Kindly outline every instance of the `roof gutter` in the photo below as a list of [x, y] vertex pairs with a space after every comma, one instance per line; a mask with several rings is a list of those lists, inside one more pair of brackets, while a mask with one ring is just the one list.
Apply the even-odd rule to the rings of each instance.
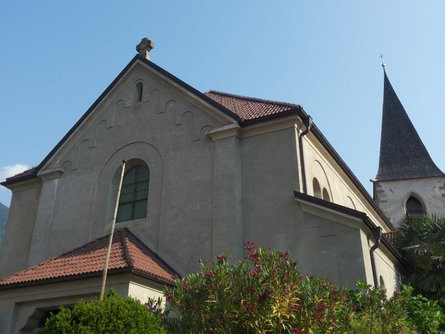
[[307, 195], [307, 184], [305, 168], [304, 155], [304, 147], [302, 139], [306, 135], [310, 132], [313, 122], [311, 116], [307, 116], [307, 120], [305, 123], [306, 128], [299, 136], [299, 154], [300, 166], [302, 178], [302, 183], [303, 193]]
[[373, 232], [375, 240], [375, 244], [371, 247], [370, 252], [371, 267], [373, 276], [374, 286], [375, 288], [379, 288], [378, 283], [376, 267], [375, 262], [375, 256], [374, 252], [379, 248], [381, 239], [382, 239], [382, 228], [379, 226], [375, 228]]

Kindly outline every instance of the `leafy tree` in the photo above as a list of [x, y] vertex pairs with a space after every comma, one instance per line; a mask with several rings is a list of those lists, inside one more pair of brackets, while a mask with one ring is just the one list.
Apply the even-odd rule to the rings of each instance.
[[400, 234], [400, 251], [413, 266], [413, 273], [408, 277], [407, 282], [414, 287], [416, 292], [420, 293], [426, 297], [431, 299], [438, 300], [442, 307], [445, 307], [445, 218], [434, 216], [424, 216], [420, 217], [407, 219], [399, 228]]
[[45, 327], [38, 333], [47, 334], [91, 334], [96, 333], [119, 334], [123, 333], [134, 334], [146, 333], [153, 334], [165, 334], [166, 332], [161, 323], [161, 319], [155, 316], [151, 313], [138, 301], [130, 297], [121, 297], [112, 290], [101, 302], [97, 299], [87, 302], [80, 302], [74, 305], [72, 309], [61, 307], [60, 312], [51, 316], [47, 321]]
[[[388, 299], [383, 290], [374, 289], [363, 283], [359, 283], [357, 292], [336, 288], [330, 281], [311, 276], [305, 277], [301, 276], [295, 262], [291, 260], [287, 252], [275, 252], [254, 247], [252, 243], [248, 243], [246, 260], [229, 266], [225, 256], [218, 256], [216, 262], [202, 262], [201, 271], [176, 281], [175, 286], [166, 290], [165, 295], [169, 305], [163, 314], [166, 325], [171, 333], [180, 334], [216, 333], [220, 334], [231, 333], [301, 333], [362, 333], [371, 334], [404, 333], [437, 333], [439, 325], [444, 321], [440, 307], [434, 302], [430, 302], [422, 297], [411, 297], [412, 290], [408, 288]], [[152, 310], [157, 310], [153, 300], [148, 307]]]

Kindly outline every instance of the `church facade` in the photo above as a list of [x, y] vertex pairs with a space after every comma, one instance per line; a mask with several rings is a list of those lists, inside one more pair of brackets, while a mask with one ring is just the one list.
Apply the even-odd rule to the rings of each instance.
[[386, 236], [395, 231], [393, 223], [387, 218], [301, 106], [213, 91], [201, 93], [150, 61], [151, 41], [143, 40], [136, 55], [90, 108], [38, 166], [3, 182], [13, 193], [5, 239], [0, 254], [0, 314], [0, 328], [6, 328], [7, 333], [33, 333], [46, 312], [62, 305], [71, 305], [77, 300], [97, 297], [100, 290], [101, 261], [105, 255], [104, 239], [109, 234], [117, 194], [122, 161], [127, 162], [116, 226], [117, 235], [113, 243], [116, 256], [110, 271], [109, 285], [125, 295], [132, 295], [144, 302], [148, 296], [159, 296], [163, 284], [171, 284], [175, 275], [183, 276], [199, 270], [199, 259], [209, 259], [226, 252], [232, 261], [243, 260], [243, 244], [248, 241], [277, 250], [289, 250], [303, 272], [330, 278], [336, 285], [354, 288], [357, 280], [385, 287], [390, 295], [399, 288], [400, 276], [409, 268]]

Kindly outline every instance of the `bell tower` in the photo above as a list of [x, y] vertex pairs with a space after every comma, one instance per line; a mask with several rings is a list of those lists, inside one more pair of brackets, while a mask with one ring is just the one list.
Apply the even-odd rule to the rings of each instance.
[[433, 215], [445, 215], [445, 174], [435, 165], [395, 92], [387, 76], [384, 63], [382, 63], [384, 75], [384, 88], [379, 166], [377, 175], [373, 181], [374, 187], [374, 199], [378, 205], [396, 227], [408, 216]]

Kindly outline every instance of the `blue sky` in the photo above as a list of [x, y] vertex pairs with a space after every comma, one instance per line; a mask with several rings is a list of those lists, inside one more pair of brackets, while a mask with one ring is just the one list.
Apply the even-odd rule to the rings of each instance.
[[[0, 31], [1, 41], [0, 64], [0, 178], [27, 166], [37, 165], [81, 116], [135, 54], [135, 46], [144, 35], [154, 40], [153, 61], [165, 69], [201, 91], [213, 89], [238, 94], [301, 104], [368, 190], [372, 189], [369, 180], [376, 175], [378, 163], [383, 82], [379, 54], [385, 54], [388, 76], [433, 159], [441, 169], [445, 170], [445, 157], [442, 131], [445, 123], [445, 84], [445, 40], [445, 1], [311, 1], [283, 0], [277, 1], [247, 0], [155, 1], [42, 1], [0, 2]], [[0, 191], [0, 202], [9, 206], [10, 192], [2, 187]]]

